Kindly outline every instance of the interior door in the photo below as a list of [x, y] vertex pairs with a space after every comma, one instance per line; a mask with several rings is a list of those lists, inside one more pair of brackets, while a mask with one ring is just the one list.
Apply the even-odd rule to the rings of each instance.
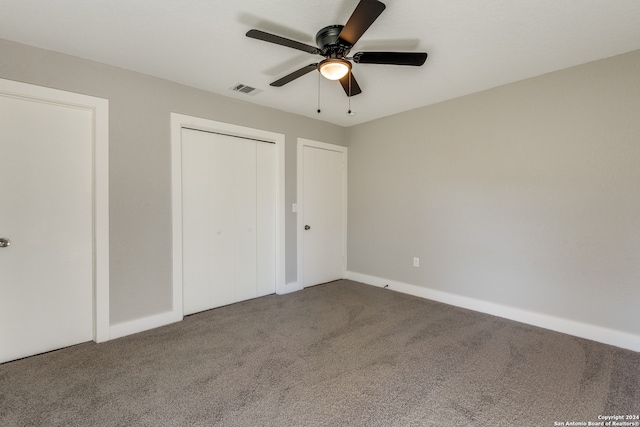
[[302, 274], [303, 288], [339, 279], [344, 278], [345, 264], [345, 202], [346, 185], [345, 156], [344, 147], [331, 148], [329, 144], [318, 146], [302, 144], [302, 187], [302, 217], [303, 229], [299, 231], [303, 237], [303, 257]]
[[257, 183], [256, 178], [257, 159], [256, 154], [256, 141], [238, 138], [226, 137], [231, 139], [231, 143], [234, 148], [234, 156], [230, 162], [234, 164], [232, 179], [227, 181], [226, 185], [232, 184], [234, 197], [232, 201], [234, 212], [234, 226], [235, 244], [233, 249], [235, 253], [234, 263], [235, 269], [235, 300], [240, 301], [257, 297], [256, 280], [257, 271], [256, 212]]
[[183, 298], [184, 314], [190, 314], [235, 302], [235, 252], [228, 248], [234, 248], [234, 209], [233, 160], [234, 154], [232, 142], [229, 137], [188, 129], [182, 129], [182, 149], [183, 257]]
[[244, 300], [275, 293], [276, 196], [275, 165], [275, 145], [248, 139], [189, 129], [182, 129], [182, 178], [183, 306], [184, 314], [190, 314]]
[[27, 99], [0, 95], [0, 237], [5, 239], [0, 250], [0, 362], [11, 360], [91, 340], [93, 336], [93, 265], [92, 164], [93, 118], [92, 111]]

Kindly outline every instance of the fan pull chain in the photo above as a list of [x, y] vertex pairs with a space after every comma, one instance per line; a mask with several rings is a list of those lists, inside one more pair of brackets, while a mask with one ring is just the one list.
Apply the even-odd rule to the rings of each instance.
[[348, 73], [348, 98], [348, 110], [347, 114], [350, 115], [352, 115], [353, 114], [351, 110], [351, 98], [352, 90], [351, 85], [352, 77], [351, 70], [349, 70]]
[[317, 109], [317, 113], [319, 114], [321, 113], [320, 104], [320, 93], [321, 75], [320, 73], [316, 73], [318, 74], [318, 89], [317, 104], [318, 102]]

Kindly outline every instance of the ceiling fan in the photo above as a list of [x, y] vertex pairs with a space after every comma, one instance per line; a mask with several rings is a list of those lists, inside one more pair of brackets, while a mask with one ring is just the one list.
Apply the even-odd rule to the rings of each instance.
[[361, 0], [345, 25], [331, 25], [321, 29], [316, 36], [316, 47], [255, 29], [248, 31], [245, 36], [303, 51], [311, 54], [324, 56], [325, 60], [305, 66], [273, 82], [271, 86], [280, 87], [314, 70], [318, 70], [323, 76], [330, 80], [339, 80], [347, 96], [354, 96], [362, 92], [351, 71], [351, 60], [356, 63], [419, 66], [423, 65], [427, 57], [427, 52], [358, 52], [351, 57], [347, 56], [352, 48], [364, 33], [368, 29], [384, 10], [386, 6], [378, 0]]

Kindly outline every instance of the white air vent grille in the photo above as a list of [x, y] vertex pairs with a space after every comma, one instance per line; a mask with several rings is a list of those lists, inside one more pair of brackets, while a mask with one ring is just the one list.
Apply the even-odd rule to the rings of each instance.
[[243, 84], [239, 84], [235, 85], [231, 88], [230, 89], [234, 91], [250, 95], [256, 95], [258, 93], [262, 92], [262, 91], [253, 87]]

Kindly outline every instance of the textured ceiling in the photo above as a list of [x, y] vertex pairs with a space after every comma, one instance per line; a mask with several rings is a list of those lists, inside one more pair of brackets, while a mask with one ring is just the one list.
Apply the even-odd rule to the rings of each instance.
[[[423, 67], [354, 64], [353, 71], [364, 93], [351, 98], [351, 108], [356, 114], [347, 116], [348, 100], [339, 84], [322, 79], [314, 71], [280, 88], [270, 87], [269, 83], [307, 64], [318, 62], [321, 57], [244, 37], [247, 30], [255, 28], [313, 45], [316, 32], [327, 25], [346, 23], [359, 0], [206, 0], [0, 0], [0, 38], [48, 49], [148, 74], [245, 101], [348, 126], [602, 58], [640, 49], [640, 0], [443, 0], [417, 1], [383, 0], [387, 8], [353, 48], [352, 53], [369, 50], [425, 51], [430, 54]], [[239, 82], [263, 90], [254, 97], [229, 90]], [[319, 102], [322, 114], [316, 113]]]

